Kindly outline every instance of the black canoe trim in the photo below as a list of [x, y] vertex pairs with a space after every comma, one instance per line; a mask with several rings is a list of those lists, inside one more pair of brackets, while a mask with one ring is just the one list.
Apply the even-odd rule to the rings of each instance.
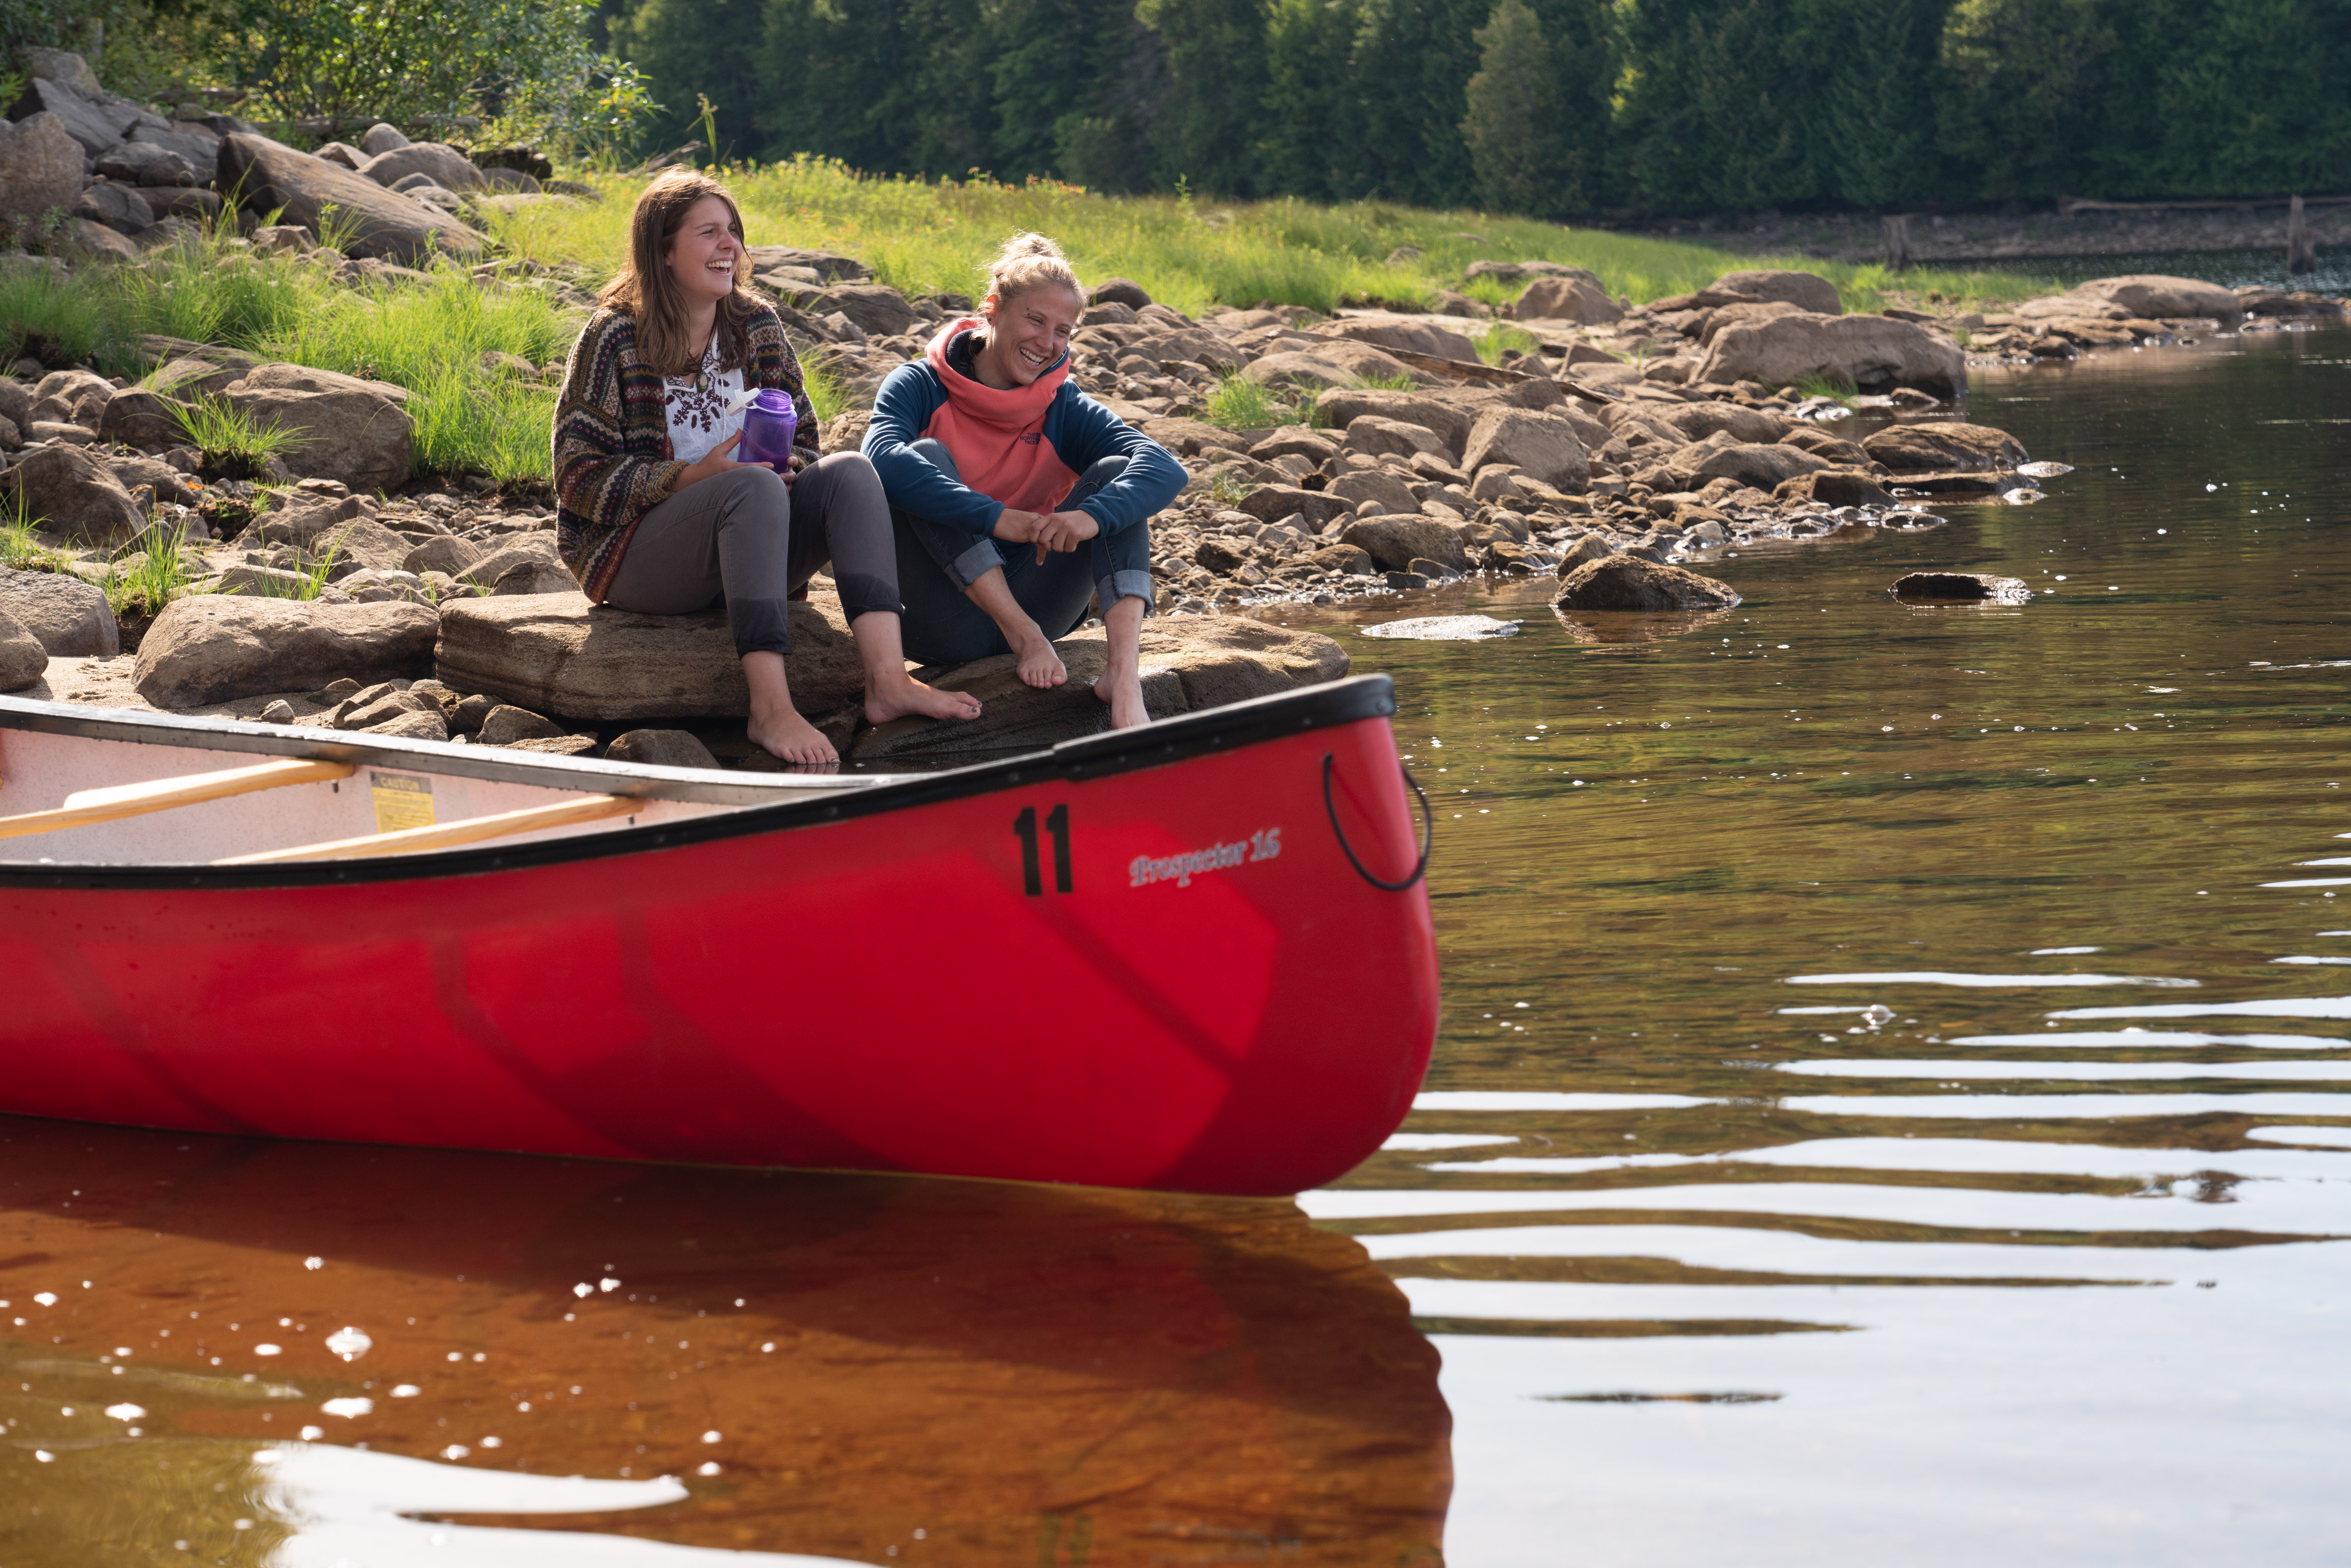
[[[1393, 685], [1386, 674], [1370, 674], [1228, 705], [1129, 729], [1081, 737], [1046, 749], [934, 773], [893, 776], [888, 781], [678, 821], [589, 833], [532, 844], [372, 858], [231, 866], [0, 863], [0, 888], [145, 889], [241, 889], [372, 883], [479, 875], [664, 850], [748, 835], [816, 826], [1055, 780], [1081, 781], [1145, 769], [1395, 712]], [[575, 789], [626, 793], [627, 772], [547, 769], [541, 758], [512, 772], [482, 751], [422, 742], [379, 747], [309, 733], [249, 734], [165, 716], [133, 720], [0, 708], [0, 726], [98, 738], [376, 763]]]

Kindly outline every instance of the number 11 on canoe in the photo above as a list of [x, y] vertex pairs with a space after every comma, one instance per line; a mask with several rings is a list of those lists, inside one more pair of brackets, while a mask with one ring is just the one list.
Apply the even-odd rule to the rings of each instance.
[[[1067, 803], [1058, 803], [1045, 818], [1044, 826], [1052, 840], [1055, 893], [1069, 894], [1072, 889], [1070, 814]], [[1024, 893], [1030, 897], [1043, 895], [1036, 808], [1025, 807], [1014, 820], [1012, 831], [1021, 842]]]

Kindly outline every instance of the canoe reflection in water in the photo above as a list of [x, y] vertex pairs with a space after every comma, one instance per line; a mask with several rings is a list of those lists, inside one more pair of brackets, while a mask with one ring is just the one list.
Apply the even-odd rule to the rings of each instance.
[[1452, 1472], [1436, 1352], [1410, 1325], [1405, 1301], [1353, 1240], [1311, 1228], [1288, 1200], [1220, 1199], [916, 1178], [729, 1171], [199, 1137], [0, 1117], [0, 1561], [12, 1568], [167, 1559], [282, 1565], [606, 1563], [645, 1568], [737, 1552], [745, 1563], [1437, 1563]]

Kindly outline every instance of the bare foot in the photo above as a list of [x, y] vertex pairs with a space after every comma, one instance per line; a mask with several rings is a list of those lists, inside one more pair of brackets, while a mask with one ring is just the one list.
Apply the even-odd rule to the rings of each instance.
[[915, 716], [942, 719], [971, 720], [979, 716], [982, 704], [968, 693], [943, 691], [902, 674], [893, 681], [886, 677], [868, 688], [864, 707], [868, 722], [878, 725], [900, 716]]
[[1138, 671], [1107, 672], [1093, 683], [1093, 692], [1097, 699], [1111, 705], [1113, 728], [1135, 727], [1148, 723], [1149, 719]]
[[836, 764], [839, 757], [831, 743], [795, 710], [787, 709], [777, 715], [754, 715], [747, 728], [747, 738], [781, 760], [802, 765]]
[[1033, 629], [1013, 645], [1019, 676], [1027, 685], [1041, 689], [1048, 689], [1064, 684], [1068, 678], [1065, 666], [1051, 643], [1040, 631]]

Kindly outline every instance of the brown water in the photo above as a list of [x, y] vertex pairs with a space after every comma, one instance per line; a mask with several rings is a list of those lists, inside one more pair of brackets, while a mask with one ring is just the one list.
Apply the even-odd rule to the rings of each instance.
[[[1435, 892], [1448, 998], [1430, 1090], [1404, 1135], [1343, 1183], [1280, 1205], [904, 1180], [711, 1173], [202, 1139], [0, 1121], [0, 1568], [100, 1563], [688, 1564], [720, 1551], [857, 1563], [1650, 1564], [2325, 1563], [2351, 1555], [2350, 1380], [2351, 1064], [2351, 332], [2231, 339], [1980, 382], [1970, 413], [2075, 468], [2037, 507], [1938, 507], [1949, 528], [1744, 549], [1708, 567], [1748, 597], [1719, 622], [1624, 642], [1562, 626], [1535, 583], [1296, 615], [1399, 677], [1401, 738], [1438, 807]], [[2022, 607], [1912, 610], [1882, 590], [1922, 566], [2008, 572], [2044, 591]], [[1520, 636], [1471, 645], [1365, 640], [1349, 627], [1456, 609], [1524, 620]], [[350, 1325], [371, 1342], [349, 1361], [328, 1340]]]

